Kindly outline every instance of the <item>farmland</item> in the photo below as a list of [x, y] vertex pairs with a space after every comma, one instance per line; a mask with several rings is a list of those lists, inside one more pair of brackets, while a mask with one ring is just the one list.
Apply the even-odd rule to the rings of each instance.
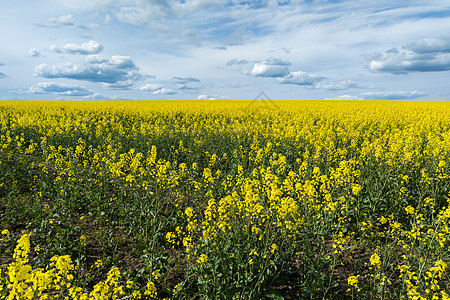
[[0, 105], [0, 299], [365, 299], [449, 299], [450, 279], [447, 265], [450, 261], [450, 103], [442, 102], [334, 101], [169, 101], [61, 102], [3, 101]]

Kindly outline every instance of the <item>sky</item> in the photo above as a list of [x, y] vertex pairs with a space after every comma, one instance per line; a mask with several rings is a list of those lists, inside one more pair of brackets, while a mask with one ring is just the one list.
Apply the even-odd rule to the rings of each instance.
[[253, 99], [262, 93], [273, 99], [450, 100], [450, 2], [446, 0], [412, 1], [364, 0], [226, 0], [2, 0], [0, 15], [0, 99], [94, 100], [175, 99]]

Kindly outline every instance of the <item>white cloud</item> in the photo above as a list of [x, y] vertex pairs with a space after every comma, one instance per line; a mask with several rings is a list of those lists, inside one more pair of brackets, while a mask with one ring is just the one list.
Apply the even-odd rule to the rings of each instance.
[[37, 24], [35, 25], [46, 27], [56, 27], [69, 26], [73, 26], [75, 21], [74, 17], [70, 14], [68, 15], [64, 15], [54, 18], [52, 18], [48, 19], [47, 23], [41, 24]]
[[[276, 78], [277, 82], [281, 84], [291, 84], [305, 87], [313, 89], [342, 90], [353, 88], [359, 88], [359, 86], [354, 80], [346, 80], [338, 82], [330, 81], [327, 77], [319, 75], [307, 73], [308, 72], [298, 71], [290, 72], [289, 70], [290, 62], [277, 58], [272, 57], [261, 62], [255, 63], [252, 70], [248, 74], [255, 77], [271, 77]], [[233, 65], [239, 63], [241, 60], [233, 59], [226, 64], [229, 65]], [[243, 60], [243, 63], [248, 61]]]
[[40, 49], [36, 48], [33, 48], [29, 49], [28, 55], [31, 57], [39, 57], [41, 54]]
[[263, 64], [270, 65], [288, 66], [292, 65], [291, 64], [290, 62], [286, 61], [283, 60], [278, 58], [270, 57], [262, 62]]
[[138, 26], [149, 26], [167, 30], [170, 28], [166, 25], [164, 25], [164, 20], [167, 15], [173, 15], [173, 11], [170, 2], [162, 0], [150, 0], [148, 1], [136, 1], [135, 5], [125, 6], [119, 7], [116, 13], [117, 18], [123, 23], [127, 23]]
[[260, 63], [255, 63], [252, 70], [251, 69], [250, 75], [256, 77], [283, 77], [289, 74], [289, 68], [290, 62], [285, 61], [277, 58], [269, 58]]
[[315, 84], [315, 88], [321, 89], [332, 90], [344, 90], [352, 88], [359, 88], [359, 86], [356, 81], [349, 80], [346, 80], [338, 82], [326, 81], [320, 81]]
[[129, 79], [121, 81], [120, 81], [113, 83], [103, 83], [103, 85], [105, 88], [118, 90], [128, 90], [132, 89], [133, 86], [135, 81], [134, 79]]
[[336, 97], [326, 98], [326, 100], [412, 100], [425, 97], [428, 95], [423, 92], [416, 90], [412, 91], [385, 91], [369, 92], [361, 93], [357, 95], [351, 95], [347, 94], [341, 95]]
[[413, 90], [415, 91], [399, 91], [377, 92], [371, 92], [361, 93], [360, 96], [362, 99], [369, 100], [404, 100], [421, 98], [426, 96], [426, 94], [417, 90]]
[[369, 53], [364, 55], [368, 63], [369, 70], [372, 72], [386, 72], [396, 74], [402, 74], [410, 72], [427, 72], [446, 71], [450, 70], [450, 35], [439, 38], [431, 39], [423, 39], [417, 42], [407, 44], [400, 49], [394, 48], [388, 50], [384, 53]]
[[288, 74], [289, 74], [289, 68], [285, 66], [271, 65], [269, 65], [261, 63], [258, 63], [254, 64], [253, 68], [250, 73], [251, 76], [258, 77], [282, 77]]
[[[444, 36], [450, 32], [450, 10], [442, 0], [398, 2], [385, 0], [336, 1], [274, 0], [255, 1], [191, 0], [52, 0], [42, 3], [20, 0], [3, 7], [1, 34], [4, 38], [1, 51], [9, 65], [0, 70], [11, 78], [2, 80], [1, 93], [6, 94], [14, 86], [26, 90], [36, 82], [29, 72], [37, 65], [35, 75], [47, 76], [40, 80], [76, 83], [72, 79], [102, 83], [85, 85], [95, 92], [102, 93], [101, 88], [128, 90], [123, 92], [114, 90], [111, 94], [134, 97], [151, 96], [151, 90], [144, 92], [138, 89], [148, 81], [137, 82], [141, 72], [149, 70], [167, 81], [158, 81], [161, 87], [177, 91], [180, 98], [195, 97], [201, 94], [217, 95], [228, 94], [234, 98], [253, 98], [255, 91], [264, 90], [283, 98], [307, 97], [316, 99], [343, 94], [349, 95], [377, 91], [407, 91], [413, 87], [437, 99], [450, 98], [446, 74], [411, 71], [420, 67], [424, 70], [445, 66], [449, 39]], [[92, 39], [101, 41], [103, 45], [115, 45], [106, 58], [98, 57], [87, 60], [75, 56], [49, 54], [43, 50], [54, 43], [62, 52], [67, 41], [79, 46]], [[110, 61], [112, 53], [131, 56], [141, 70], [121, 68]], [[372, 72], [399, 73], [412, 72], [409, 76], [379, 76], [363, 68], [365, 62], [360, 55], [371, 51], [379, 54], [371, 56], [368, 62], [375, 61]], [[200, 83], [192, 82], [181, 84], [171, 80], [173, 75], [190, 76], [201, 79]], [[40, 48], [43, 58], [23, 59], [31, 47]], [[261, 60], [271, 56], [290, 61], [292, 65], [274, 60]], [[35, 28], [32, 21], [44, 23], [52, 28]], [[386, 54], [392, 46], [397, 46], [397, 53]], [[89, 32], [84, 29], [96, 29], [99, 23], [101, 31]], [[87, 39], [80, 40], [81, 35], [93, 34]], [[241, 68], [247, 68], [246, 76], [242, 75]], [[44, 6], [51, 7], [50, 11], [39, 9]], [[89, 54], [102, 52], [88, 49]], [[47, 67], [37, 66], [44, 61]], [[236, 86], [232, 90], [224, 86]]]
[[244, 59], [233, 59], [229, 61], [225, 64], [228, 66], [237, 65], [244, 65], [250, 63], [250, 62]]
[[175, 76], [173, 77], [172, 77], [171, 81], [176, 84], [175, 86], [177, 90], [195, 90], [199, 89], [200, 85], [200, 81], [198, 78], [190, 77], [181, 77]]
[[33, 86], [26, 92], [36, 94], [48, 94], [48, 93], [66, 96], [86, 96], [91, 95], [94, 93], [82, 87], [75, 85], [62, 83], [50, 82], [41, 82]]
[[63, 48], [59, 48], [53, 44], [50, 48], [50, 50], [60, 53], [77, 54], [87, 55], [100, 53], [103, 49], [103, 45], [96, 41], [91, 40], [91, 41], [85, 43], [79, 44], [69, 43], [63, 46]]
[[129, 81], [133, 82], [146, 76], [141, 74], [132, 59], [127, 56], [118, 56], [118, 55], [108, 58], [97, 55], [91, 55], [86, 58], [84, 63], [63, 63], [54, 65], [50, 65], [46, 63], [41, 64], [35, 67], [34, 74], [36, 76], [47, 78], [64, 78], [71, 79], [94, 82], [100, 82], [110, 84], [116, 84]]
[[177, 93], [175, 90], [163, 88], [161, 88], [153, 92], [152, 93], [156, 95], [173, 95]]
[[224, 4], [224, 2], [219, 0], [188, 0], [186, 1], [178, 2], [174, 2], [174, 4], [173, 9], [177, 10], [180, 12], [185, 12], [187, 13], [204, 9], [222, 7]]
[[295, 71], [297, 72], [292, 72], [290, 73], [286, 76], [282, 78], [277, 79], [279, 83], [284, 84], [292, 84], [308, 86], [313, 86], [317, 84], [319, 82], [327, 78], [319, 75], [309, 74], [305, 72], [301, 71]]
[[77, 26], [78, 28], [86, 30], [95, 30], [100, 28], [99, 24], [98, 24], [90, 23], [92, 24], [85, 25], [81, 25]]
[[202, 94], [197, 97], [198, 100], [227, 100], [231, 98], [229, 98], [224, 96], [212, 95], [204, 94]]
[[438, 38], [429, 38], [420, 40], [420, 41], [407, 44], [404, 48], [412, 51], [416, 53], [437, 53], [441, 52], [450, 53], [450, 35], [449, 35]]
[[144, 86], [140, 87], [140, 90], [145, 91], [149, 91], [153, 93], [151, 94], [158, 95], [173, 95], [178, 93], [174, 90], [166, 88], [159, 84], [145, 84]]
[[145, 91], [156, 91], [162, 89], [160, 88], [164, 88], [161, 85], [157, 84], [145, 84], [144, 86], [140, 87], [140, 90]]

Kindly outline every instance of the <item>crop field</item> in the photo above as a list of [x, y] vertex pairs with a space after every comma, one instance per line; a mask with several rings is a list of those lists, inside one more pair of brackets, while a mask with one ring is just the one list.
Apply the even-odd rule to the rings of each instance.
[[338, 101], [129, 101], [98, 102], [2, 101], [0, 107], [0, 299], [450, 299], [450, 194], [450, 103], [440, 102]]

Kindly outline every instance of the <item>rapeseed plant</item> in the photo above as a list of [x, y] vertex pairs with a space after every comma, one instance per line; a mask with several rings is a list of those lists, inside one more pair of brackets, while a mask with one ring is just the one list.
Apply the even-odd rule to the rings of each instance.
[[[0, 249], [2, 262], [0, 295], [6, 299], [66, 297], [76, 299], [127, 298], [234, 298], [259, 299], [277, 294], [279, 290], [299, 298], [331, 298], [345, 291], [339, 278], [344, 274], [354, 298], [448, 299], [449, 281], [447, 266], [450, 258], [449, 202], [450, 110], [449, 103], [281, 101], [277, 112], [261, 112], [244, 101], [214, 102], [107, 102], [0, 102]], [[283, 291], [284, 286], [294, 287], [292, 292]]]

